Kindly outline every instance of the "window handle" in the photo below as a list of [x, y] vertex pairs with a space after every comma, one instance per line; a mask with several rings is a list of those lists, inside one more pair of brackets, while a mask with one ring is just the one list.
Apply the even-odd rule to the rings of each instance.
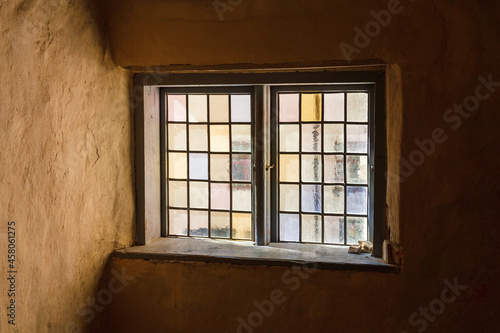
[[275, 167], [275, 164], [271, 164], [273, 165], [268, 165], [265, 167], [266, 171], [267, 171]]

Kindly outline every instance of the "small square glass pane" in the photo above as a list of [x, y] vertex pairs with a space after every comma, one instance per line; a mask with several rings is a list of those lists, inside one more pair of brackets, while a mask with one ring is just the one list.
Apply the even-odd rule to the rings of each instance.
[[187, 153], [168, 153], [168, 160], [169, 178], [176, 179], [187, 179]]
[[330, 94], [324, 94], [324, 121], [344, 121], [344, 93], [332, 93]]
[[186, 95], [167, 95], [168, 121], [177, 122], [186, 122]]
[[187, 181], [168, 181], [168, 187], [169, 205], [170, 207], [187, 208]]
[[208, 209], [208, 182], [190, 182], [190, 190], [189, 194], [190, 198], [190, 208]]
[[302, 124], [302, 152], [322, 152], [322, 141], [321, 128], [321, 124]]
[[318, 122], [322, 120], [321, 113], [322, 115], [322, 94], [301, 94], [301, 120], [305, 122], [314, 121], [318, 121]]
[[325, 183], [344, 183], [344, 155], [324, 155], [325, 171]]
[[169, 150], [186, 150], [186, 125], [182, 124], [168, 124], [168, 130], [167, 128], [168, 136], [168, 146]]
[[344, 186], [336, 185], [325, 185], [324, 188], [324, 212], [332, 214], [344, 214], [344, 201], [345, 199]]
[[233, 210], [238, 211], [246, 211], [250, 212], [252, 205], [252, 199], [251, 184], [242, 184], [232, 183], [232, 200]]
[[368, 93], [347, 93], [347, 121], [352, 122], [368, 122]]
[[207, 95], [188, 95], [189, 122], [207, 122]]
[[279, 144], [281, 152], [299, 152], [299, 140], [300, 134], [299, 129], [299, 125], [280, 125]]
[[190, 213], [190, 236], [207, 237], [208, 237], [208, 211], [197, 211], [191, 210]]
[[231, 122], [247, 122], [247, 123], [251, 122], [251, 95], [231, 95]]
[[302, 155], [302, 164], [301, 168], [302, 174], [302, 182], [322, 182], [322, 160], [321, 155], [312, 155], [308, 154], [306, 155]]
[[211, 202], [210, 200], [211, 209], [222, 210], [230, 210], [230, 184], [222, 183], [211, 183], [210, 188], [211, 186], [210, 196]]
[[318, 213], [322, 213], [322, 186], [318, 185], [301, 185], [302, 195], [302, 212]]
[[337, 216], [324, 216], [324, 242], [331, 244], [344, 244], [344, 218]]
[[321, 243], [322, 241], [322, 220], [321, 215], [312, 215], [302, 214], [302, 242], [306, 242]]
[[192, 151], [208, 151], [208, 134], [207, 125], [189, 125], [189, 149]]
[[324, 124], [324, 152], [328, 153], [331, 152], [336, 152], [340, 153], [344, 152], [344, 124]]
[[299, 94], [279, 94], [279, 122], [299, 122]]
[[252, 240], [252, 214], [248, 213], [232, 213], [232, 237], [235, 239], [241, 239]]
[[368, 201], [368, 194], [367, 187], [351, 186], [347, 186], [347, 214], [367, 214]]
[[346, 125], [347, 129], [346, 131], [347, 137], [347, 153], [367, 153], [368, 141], [368, 125]]
[[169, 218], [168, 222], [169, 228], [169, 235], [187, 236], [187, 212], [186, 210], [182, 210], [170, 209], [169, 212]]
[[230, 212], [211, 212], [210, 216], [211, 218], [211, 236], [213, 237], [226, 238], [230, 238]]
[[351, 217], [347, 216], [347, 244], [358, 244], [358, 241], [367, 241], [367, 218], [363, 217]]
[[198, 153], [189, 153], [189, 178], [197, 180], [208, 180], [208, 154]]
[[280, 154], [279, 174], [280, 182], [299, 182], [299, 155], [293, 154]]
[[213, 152], [229, 152], [229, 140], [230, 142], [229, 133], [229, 125], [210, 125], [210, 150]]
[[300, 225], [299, 220], [299, 214], [280, 214], [279, 223], [279, 237], [280, 241], [299, 242]]
[[347, 182], [357, 184], [367, 184], [368, 174], [367, 175], [368, 169], [368, 160], [367, 156], [353, 155], [347, 155], [347, 164], [346, 166], [347, 170], [346, 175], [347, 173]]
[[230, 165], [229, 154], [210, 154], [210, 179], [214, 181], [230, 181]]
[[210, 122], [229, 122], [229, 95], [209, 95], [209, 104]]
[[299, 185], [289, 184], [280, 184], [279, 186], [280, 194], [279, 192], [280, 204], [280, 211], [299, 212], [299, 200], [300, 194], [299, 196], [300, 190]]
[[232, 154], [232, 181], [251, 181], [252, 172], [252, 168], [251, 164], [252, 160], [250, 154]]
[[232, 125], [232, 152], [251, 152], [251, 125]]

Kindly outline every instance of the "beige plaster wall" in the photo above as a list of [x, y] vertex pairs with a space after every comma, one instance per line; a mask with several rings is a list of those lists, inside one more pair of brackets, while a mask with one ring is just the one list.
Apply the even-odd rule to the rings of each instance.
[[[298, 290], [287, 294], [288, 301], [277, 308], [272, 317], [259, 328], [258, 332], [414, 332], [424, 324], [411, 325], [409, 317], [440, 297], [447, 279], [469, 287], [428, 323], [427, 332], [494, 332], [498, 326], [499, 292], [497, 278], [499, 267], [494, 253], [498, 235], [499, 180], [498, 172], [500, 87], [496, 86], [489, 96], [480, 102], [474, 112], [446, 113], [454, 104], [461, 105], [480, 85], [479, 76], [500, 82], [500, 7], [497, 1], [401, 1], [389, 24], [371, 37], [368, 45], [352, 55], [352, 64], [380, 62], [388, 64], [388, 133], [389, 169], [397, 178], [389, 180], [387, 201], [392, 240], [404, 247], [404, 267], [399, 275], [352, 272], [316, 272]], [[220, 21], [212, 1], [192, 0], [153, 1], [109, 0], [110, 39], [114, 58], [119, 65], [136, 70], [263, 67], [349, 64], [339, 45], [343, 42], [355, 46], [355, 26], [364, 30], [367, 23], [375, 20], [369, 12], [387, 9], [388, 1], [352, 1], [246, 0], [224, 13], [224, 20]], [[110, 267], [123, 268], [137, 277], [107, 310], [109, 332], [235, 332], [238, 316], [247, 316], [254, 310], [253, 301], [266, 299], [274, 288], [290, 289], [282, 280], [285, 268], [153, 262], [132, 262], [115, 259]], [[428, 155], [420, 153], [416, 140], [430, 139], [436, 129], [444, 131], [447, 140], [437, 144]], [[398, 167], [405, 160], [417, 161], [412, 172], [403, 168], [404, 181], [398, 184]], [[489, 92], [484, 86], [478, 89], [483, 95]]]
[[[111, 251], [132, 243], [134, 229], [134, 202], [132, 158], [132, 117], [129, 107], [130, 75], [113, 63], [98, 23], [86, 1], [39, 0], [10, 0], [0, 2], [0, 258], [0, 332], [66, 332], [66, 326], [84, 327], [89, 316], [85, 314], [87, 297], [95, 297], [104, 266]], [[16, 274], [16, 326], [7, 324], [8, 289], [7, 276], [7, 221], [15, 221], [17, 242]]]

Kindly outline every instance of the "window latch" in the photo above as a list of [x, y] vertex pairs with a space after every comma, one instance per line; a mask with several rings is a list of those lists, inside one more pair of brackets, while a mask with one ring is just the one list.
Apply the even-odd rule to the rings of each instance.
[[275, 165], [273, 164], [271, 165], [266, 165], [265, 170], [266, 168], [266, 172], [267, 171], [275, 167]]

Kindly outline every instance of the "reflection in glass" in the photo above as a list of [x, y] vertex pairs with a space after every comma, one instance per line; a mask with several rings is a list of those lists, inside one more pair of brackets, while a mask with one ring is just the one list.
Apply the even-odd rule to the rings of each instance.
[[321, 137], [321, 124], [302, 124], [302, 152], [322, 152]]
[[349, 155], [347, 157], [347, 183], [363, 184], [367, 184], [367, 174], [368, 170], [367, 166], [368, 160], [367, 156], [353, 155], [355, 156]]
[[347, 152], [358, 153], [367, 153], [368, 141], [368, 129], [367, 125], [347, 125], [347, 131], [346, 129], [347, 137]]
[[251, 125], [232, 125], [232, 152], [251, 152]]
[[232, 154], [232, 181], [251, 181], [252, 170], [251, 161], [251, 154]]

